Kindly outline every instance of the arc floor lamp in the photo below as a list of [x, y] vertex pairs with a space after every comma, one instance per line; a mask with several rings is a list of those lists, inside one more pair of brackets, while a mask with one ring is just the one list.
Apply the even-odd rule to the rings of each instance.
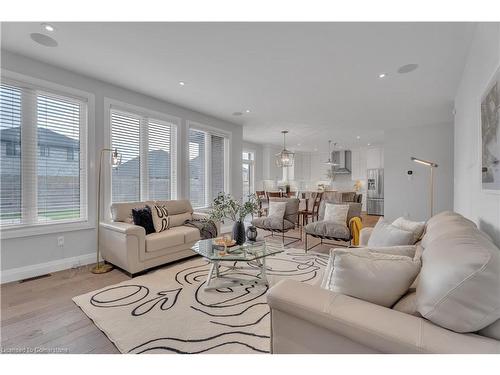
[[433, 212], [434, 192], [434, 169], [438, 167], [436, 163], [429, 161], [412, 157], [411, 156], [411, 160], [415, 162], [426, 166], [430, 168], [430, 180], [429, 184], [430, 202], [430, 214], [429, 218], [433, 216]]
[[102, 164], [105, 154], [109, 152], [111, 153], [111, 162], [112, 166], [117, 166], [121, 164], [121, 156], [118, 152], [118, 149], [113, 149], [105, 148], [101, 150], [100, 157], [98, 175], [97, 207], [97, 259], [96, 264], [91, 270], [92, 273], [99, 274], [108, 272], [112, 270], [113, 266], [110, 264], [100, 263], [99, 238], [100, 229], [101, 207], [101, 184]]

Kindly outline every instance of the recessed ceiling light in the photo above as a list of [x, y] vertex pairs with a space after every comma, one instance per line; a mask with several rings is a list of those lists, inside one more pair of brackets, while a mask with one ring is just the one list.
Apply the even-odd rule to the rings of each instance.
[[301, 146], [301, 144], [299, 143], [297, 143], [297, 146]]
[[398, 73], [402, 74], [409, 73], [417, 69], [418, 68], [418, 64], [417, 64], [411, 63], [413, 64], [407, 64], [400, 67], [399, 66]]
[[186, 83], [183, 81], [179, 81], [179, 85], [181, 86], [185, 86]]
[[241, 112], [233, 112], [232, 115], [235, 116], [241, 116], [244, 114]]
[[367, 146], [370, 146], [371, 144], [372, 143], [367, 143]]
[[360, 137], [359, 135], [355, 137], [357, 138], [355, 139], [360, 140], [361, 136]]
[[378, 76], [378, 78], [382, 79], [387, 77], [387, 73], [380, 73]]
[[248, 109], [245, 110], [246, 113], [250, 113], [251, 111]]
[[31, 39], [37, 43], [46, 47], [56, 47], [58, 44], [56, 40], [46, 35], [39, 33], [34, 33], [30, 34]]
[[55, 27], [52, 25], [47, 23], [43, 23], [41, 24], [44, 30], [50, 32], [51, 32], [55, 31]]

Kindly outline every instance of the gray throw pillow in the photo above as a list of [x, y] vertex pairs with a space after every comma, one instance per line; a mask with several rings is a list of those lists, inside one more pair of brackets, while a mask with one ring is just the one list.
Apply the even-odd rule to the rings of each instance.
[[412, 245], [414, 242], [414, 236], [412, 232], [401, 229], [394, 226], [388, 223], [381, 217], [373, 230], [366, 246], [371, 247], [395, 246]]

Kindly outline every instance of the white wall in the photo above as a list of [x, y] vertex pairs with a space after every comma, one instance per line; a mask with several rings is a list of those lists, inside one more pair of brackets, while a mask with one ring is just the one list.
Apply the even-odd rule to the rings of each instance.
[[[69, 87], [79, 89], [95, 95], [95, 148], [89, 151], [95, 157], [103, 146], [104, 132], [104, 97], [179, 117], [182, 119], [178, 135], [181, 143], [186, 141], [187, 131], [186, 121], [192, 121], [218, 128], [230, 133], [232, 137], [231, 149], [231, 170], [230, 191], [240, 198], [242, 194], [242, 175], [241, 171], [242, 149], [242, 127], [195, 111], [172, 104], [88, 77], [15, 54], [2, 50], [1, 63], [2, 68]], [[34, 265], [49, 262], [59, 265], [59, 268], [73, 265], [93, 259], [96, 249], [95, 216], [95, 188], [96, 184], [95, 173], [95, 166], [91, 164], [89, 172], [89, 217], [93, 219], [94, 229], [89, 229], [62, 233], [55, 233], [11, 239], [2, 239], [1, 259], [2, 279], [18, 274], [26, 275], [30, 270], [36, 268], [47, 271], [47, 267]], [[187, 197], [189, 192], [186, 180], [187, 172], [186, 168], [180, 168], [178, 177], [179, 181], [178, 197]], [[179, 148], [178, 160], [187, 160], [187, 148]], [[57, 247], [57, 238], [60, 234], [65, 236], [65, 247]]]
[[454, 203], [454, 210], [476, 222], [482, 230], [490, 235], [498, 246], [500, 246], [500, 194], [494, 194], [483, 192], [481, 186], [480, 112], [480, 99], [493, 74], [500, 64], [500, 25], [496, 23], [482, 23], [477, 25], [461, 81], [455, 100], [455, 162], [454, 172], [455, 176], [454, 186], [455, 190]]
[[[453, 124], [443, 124], [442, 125], [413, 127], [404, 129], [396, 129], [385, 132], [384, 151], [384, 216], [391, 221], [400, 216], [405, 216], [413, 220], [422, 221], [428, 219], [429, 185], [429, 168], [411, 161], [411, 156], [436, 162], [438, 166], [435, 175], [434, 213], [452, 209], [453, 205]], [[410, 181], [407, 176], [407, 170], [413, 170], [413, 176]]]

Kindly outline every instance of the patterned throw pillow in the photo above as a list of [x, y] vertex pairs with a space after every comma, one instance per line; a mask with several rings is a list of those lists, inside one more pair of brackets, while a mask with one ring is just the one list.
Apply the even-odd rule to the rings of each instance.
[[135, 225], [142, 226], [145, 230], [147, 235], [155, 232], [155, 230], [152, 219], [152, 215], [151, 210], [149, 206], [145, 206], [144, 208], [136, 208], [132, 209], [133, 222]]
[[154, 224], [155, 231], [159, 233], [168, 229], [170, 225], [170, 220], [166, 206], [162, 205], [154, 205], [152, 211], [153, 224]]

